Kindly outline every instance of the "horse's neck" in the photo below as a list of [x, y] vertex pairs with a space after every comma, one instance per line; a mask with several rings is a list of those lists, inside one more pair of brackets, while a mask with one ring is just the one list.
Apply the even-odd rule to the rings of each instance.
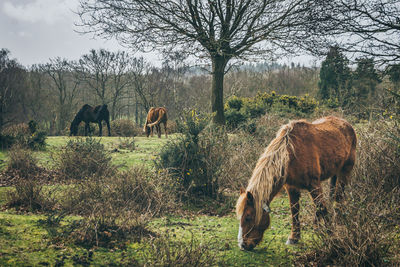
[[274, 183], [274, 187], [273, 185], [271, 192], [269, 196], [267, 196], [266, 203], [269, 207], [269, 205], [275, 197], [281, 190], [284, 184], [284, 179], [280, 179], [277, 183]]
[[79, 125], [81, 123], [82, 119], [81, 120], [80, 116], [76, 116], [73, 121], [75, 123], [73, 124]]

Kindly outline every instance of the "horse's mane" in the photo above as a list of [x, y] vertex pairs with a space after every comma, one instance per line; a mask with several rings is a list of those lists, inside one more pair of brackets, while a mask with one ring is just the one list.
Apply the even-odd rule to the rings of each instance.
[[83, 113], [90, 108], [91, 108], [91, 106], [87, 104], [84, 104], [80, 110], [79, 110], [74, 119], [74, 121], [78, 119], [81, 119]]
[[[260, 157], [252, 174], [252, 176], [246, 189], [248, 191], [253, 195], [256, 214], [255, 220], [258, 225], [260, 222], [262, 217], [263, 205], [265, 204], [269, 205], [272, 192], [275, 186], [282, 186], [286, 180], [286, 171], [289, 161], [289, 149], [293, 152], [293, 145], [289, 135], [293, 128], [293, 122], [291, 122], [281, 127], [276, 136], [267, 147], [264, 152]], [[244, 197], [240, 197], [237, 203], [236, 210], [238, 218], [242, 216], [246, 202]]]

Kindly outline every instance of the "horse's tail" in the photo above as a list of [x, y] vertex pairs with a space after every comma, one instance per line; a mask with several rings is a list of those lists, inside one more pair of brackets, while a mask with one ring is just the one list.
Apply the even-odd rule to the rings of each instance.
[[289, 123], [281, 127], [276, 136], [267, 147], [262, 155], [260, 156], [248, 185], [247, 190], [253, 194], [255, 200], [256, 218], [256, 224], [260, 223], [262, 216], [262, 208], [266, 203], [268, 206], [274, 195], [286, 183], [287, 168], [290, 157], [289, 151], [293, 151], [293, 146], [289, 135], [293, 128], [293, 123]]
[[151, 107], [148, 112], [145, 122], [145, 124], [143, 128], [143, 131], [146, 132], [146, 128], [147, 128], [149, 123], [151, 119], [152, 113], [155, 108], [153, 107]]
[[149, 127], [153, 127], [151, 126], [157, 125], [159, 124], [161, 120], [165, 118], [166, 120], [167, 116], [166, 109], [164, 108], [160, 108], [159, 113], [159, 115], [156, 121], [147, 125]]

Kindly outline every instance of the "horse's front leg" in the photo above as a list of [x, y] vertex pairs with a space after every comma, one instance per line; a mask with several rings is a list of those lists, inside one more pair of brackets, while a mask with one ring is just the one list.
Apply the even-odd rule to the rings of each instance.
[[108, 131], [108, 136], [111, 136], [110, 125], [110, 124], [109, 120], [106, 120], [107, 127]]
[[85, 136], [88, 136], [88, 130], [90, 133], [89, 123], [86, 123], [85, 121]]
[[291, 233], [287, 240], [286, 244], [289, 245], [297, 244], [300, 239], [301, 235], [300, 232], [300, 228], [299, 213], [300, 209], [299, 200], [301, 195], [300, 191], [294, 188], [286, 186], [286, 190], [289, 196], [291, 213], [292, 219], [292, 224]]
[[100, 121], [98, 122], [99, 128], [99, 136], [102, 136], [102, 122]]

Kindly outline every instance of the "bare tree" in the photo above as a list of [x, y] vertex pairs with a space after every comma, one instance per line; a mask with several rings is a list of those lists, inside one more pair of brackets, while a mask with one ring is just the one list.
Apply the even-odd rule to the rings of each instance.
[[154, 99], [154, 95], [149, 87], [148, 78], [151, 72], [152, 68], [142, 57], [133, 59], [133, 68], [131, 74], [133, 78], [133, 86], [135, 93], [135, 110], [136, 122], [138, 122], [139, 114], [138, 116], [139, 110], [139, 105], [143, 108], [146, 113], [154, 103], [151, 99]]
[[97, 50], [91, 50], [89, 54], [83, 55], [76, 67], [76, 71], [79, 79], [86, 84], [93, 93], [101, 100], [102, 104], [107, 104], [111, 103], [111, 116], [113, 121], [115, 119], [120, 101], [131, 82], [131, 77], [129, 74], [132, 69], [132, 60], [126, 52], [112, 52], [104, 49]]
[[84, 84], [88, 86], [91, 91], [98, 97], [103, 104], [107, 104], [107, 88], [109, 81], [111, 78], [111, 69], [112, 63], [115, 59], [115, 54], [109, 51], [102, 49], [98, 51], [92, 49], [89, 54], [86, 54], [82, 56], [75, 68], [79, 80], [81, 80]]
[[20, 118], [25, 116], [25, 112], [21, 111], [21, 97], [23, 97], [25, 88], [26, 90], [26, 71], [16, 60], [8, 58], [10, 53], [7, 49], [1, 49], [0, 52], [0, 132], [4, 125], [15, 122]]
[[[314, 24], [310, 29], [314, 36], [318, 36], [318, 43], [324, 47], [316, 45], [318, 44], [313, 42], [309, 48], [315, 52], [327, 51], [330, 46], [338, 46], [343, 50], [352, 53], [369, 57], [373, 57], [382, 64], [395, 64], [400, 62], [400, 2], [397, 0], [332, 0], [330, 1], [324, 1], [322, 8], [311, 11], [313, 17], [320, 22]], [[321, 42], [321, 37], [325, 37], [325, 42]]]
[[55, 92], [58, 99], [57, 107], [58, 132], [60, 133], [66, 128], [66, 123], [70, 118], [74, 105], [74, 101], [78, 91], [79, 87], [79, 80], [75, 79], [73, 75], [73, 63], [58, 57], [54, 59], [50, 59], [50, 63], [44, 64], [46, 65], [41, 65], [41, 69], [49, 76], [52, 82], [51, 85], [52, 90]]
[[50, 111], [53, 109], [54, 97], [54, 93], [50, 90], [49, 86], [50, 82], [49, 78], [43, 70], [39, 65], [32, 65], [29, 69], [27, 76], [27, 82], [30, 89], [24, 94], [26, 99], [23, 104], [29, 112], [30, 116], [36, 120], [41, 122], [50, 123], [51, 134], [55, 134], [55, 124], [56, 113]]
[[314, 2], [310, 0], [265, 0], [261, 1], [243, 0], [149, 0], [144, 1], [140, 0], [81, 0], [78, 12], [81, 18], [82, 26], [86, 26], [84, 32], [91, 32], [104, 37], [115, 37], [123, 43], [143, 51], [150, 49], [169, 50], [180, 50], [200, 58], [205, 57], [212, 61], [212, 94], [211, 103], [212, 111], [215, 112], [214, 121], [221, 124], [225, 122], [223, 106], [223, 84], [224, 76], [228, 62], [232, 59], [241, 59], [262, 54], [272, 55], [279, 48], [287, 51], [295, 48], [297, 44], [307, 36], [307, 28], [310, 23], [308, 13]]

